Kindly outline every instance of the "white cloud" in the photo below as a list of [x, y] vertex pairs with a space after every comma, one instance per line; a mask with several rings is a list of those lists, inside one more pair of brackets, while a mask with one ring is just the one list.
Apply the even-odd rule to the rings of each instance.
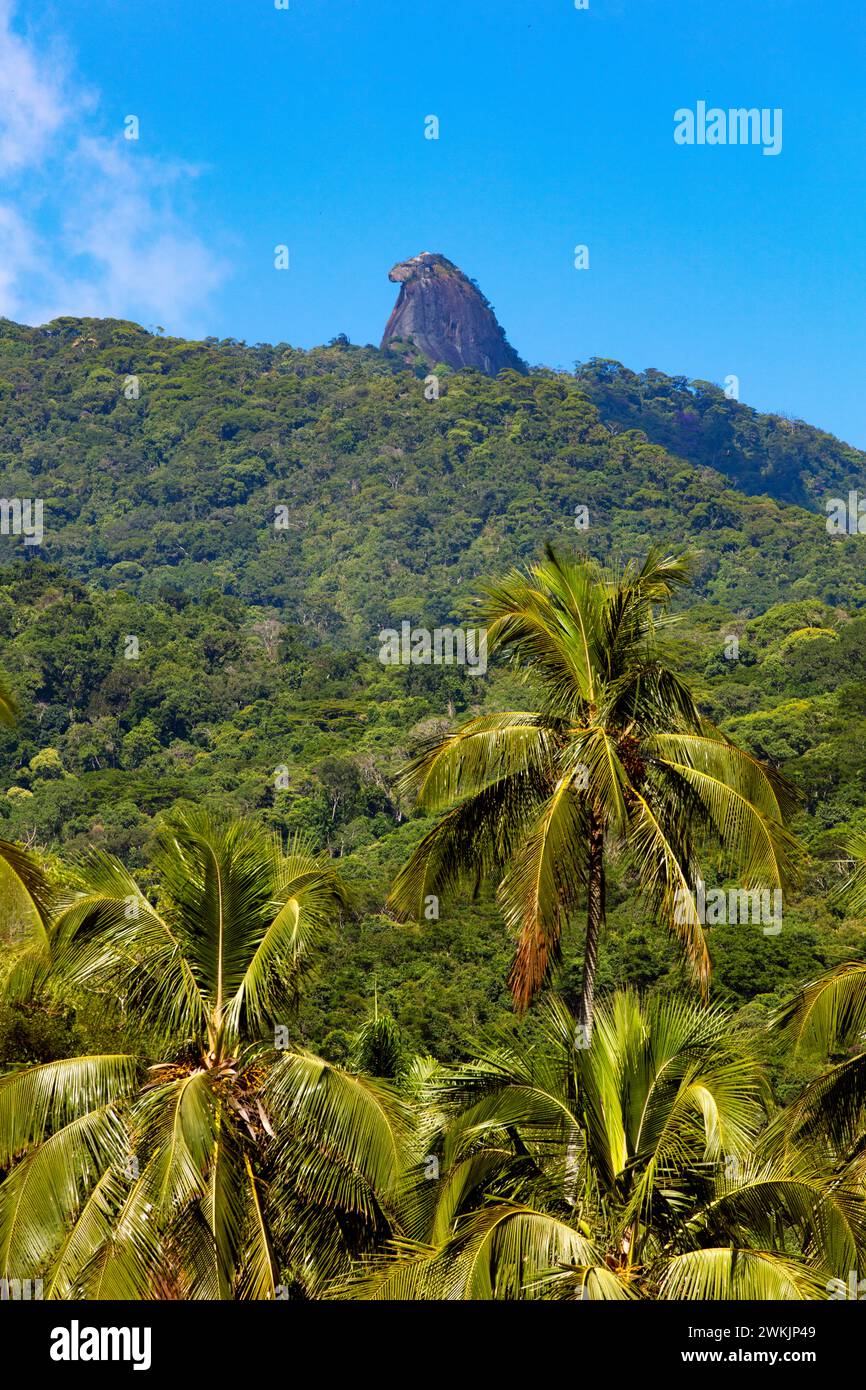
[[12, 31], [11, 23], [15, 6], [12, 0], [0, 0], [0, 173], [5, 174], [28, 166], [39, 160], [68, 113], [58, 55], [54, 53], [54, 61], [40, 59], [28, 43]]
[[175, 189], [199, 171], [177, 163], [155, 160], [129, 148], [123, 138], [116, 144], [88, 137], [77, 145], [72, 195], [67, 200], [63, 242], [72, 254], [100, 267], [98, 279], [71, 287], [80, 300], [88, 304], [75, 312], [117, 316], [154, 315], [166, 324], [189, 320], [223, 280], [226, 268], [210, 246], [178, 215], [171, 202]]
[[0, 305], [14, 300], [16, 280], [22, 270], [32, 271], [38, 263], [33, 251], [32, 236], [25, 222], [13, 209], [0, 205]]
[[113, 316], [160, 322], [174, 332], [197, 332], [210, 296], [224, 279], [228, 268], [182, 214], [183, 193], [200, 171], [190, 166], [144, 154], [137, 142], [124, 140], [122, 127], [113, 140], [93, 129], [95, 99], [66, 75], [69, 65], [56, 47], [44, 58], [33, 41], [12, 31], [16, 0], [0, 0], [0, 171], [19, 193], [15, 204], [0, 204], [0, 315], [38, 324], [58, 315]]

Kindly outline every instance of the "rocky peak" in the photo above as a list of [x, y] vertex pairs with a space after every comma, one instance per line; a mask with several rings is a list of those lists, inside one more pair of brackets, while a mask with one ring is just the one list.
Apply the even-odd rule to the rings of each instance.
[[441, 361], [454, 368], [473, 367], [493, 376], [506, 367], [523, 372], [527, 367], [508, 342], [491, 306], [475, 284], [455, 265], [441, 254], [424, 252], [394, 266], [389, 273], [389, 280], [400, 285], [398, 298], [385, 329], [381, 346], [385, 348], [401, 343], [411, 344], [433, 365]]

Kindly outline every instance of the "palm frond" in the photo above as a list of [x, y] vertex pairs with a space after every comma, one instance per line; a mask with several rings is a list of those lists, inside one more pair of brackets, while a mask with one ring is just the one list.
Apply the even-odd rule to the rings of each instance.
[[[403, 1149], [411, 1128], [410, 1109], [394, 1087], [375, 1078], [351, 1074], [308, 1053], [287, 1053], [272, 1069], [263, 1092], [264, 1101], [283, 1121], [277, 1147], [299, 1133], [316, 1145], [333, 1153], [375, 1193], [386, 1195], [395, 1188], [403, 1160]], [[344, 1172], [316, 1165], [312, 1155], [304, 1173], [295, 1175], [309, 1189], [310, 1196], [325, 1203], [329, 1194], [337, 1196], [338, 1206], [355, 1195], [345, 1186], [338, 1194]]]
[[80, 1210], [83, 1195], [91, 1188], [105, 1168], [120, 1162], [126, 1150], [126, 1133], [114, 1109], [106, 1105], [70, 1121], [58, 1129], [16, 1164], [0, 1187], [0, 1273], [7, 1278], [19, 1277], [22, 1271], [44, 1271]]
[[7, 1166], [30, 1148], [42, 1142], [48, 1134], [84, 1114], [129, 1096], [135, 1087], [139, 1062], [132, 1056], [119, 1054], [90, 1056], [61, 1060], [27, 1067], [0, 1078], [0, 1165]]
[[185, 952], [183, 935], [149, 901], [127, 869], [116, 858], [93, 850], [80, 864], [76, 884], [60, 901], [51, 930], [52, 974], [72, 986], [97, 987], [122, 1000], [143, 1026], [169, 1042], [190, 1036], [202, 1037], [206, 1030], [206, 1010], [199, 982]]
[[110, 1164], [104, 1171], [83, 1203], [51, 1265], [45, 1296], [51, 1299], [74, 1299], [85, 1297], [100, 1300], [141, 1300], [154, 1296], [162, 1252], [160, 1233], [151, 1217], [150, 1205], [143, 1199], [140, 1185], [125, 1177], [124, 1168]]
[[478, 886], [490, 873], [502, 868], [525, 838], [528, 825], [534, 820], [547, 788], [540, 785], [534, 775], [522, 774], [493, 785], [452, 809], [424, 836], [395, 878], [388, 901], [390, 909], [402, 920], [422, 918], [426, 896], [433, 895], [445, 900], [466, 885]]
[[4, 679], [0, 681], [0, 725], [11, 727], [17, 722], [19, 711], [14, 697], [9, 690]]
[[774, 1025], [793, 1034], [798, 1045], [810, 1047], [825, 1055], [851, 1044], [862, 1043], [866, 1036], [866, 964], [857, 960], [843, 963], [807, 984], [775, 1015]]
[[348, 903], [346, 891], [329, 857], [315, 854], [305, 840], [297, 838], [274, 864], [271, 911], [277, 910], [249, 943], [250, 953], [242, 976], [226, 1009], [226, 1028], [231, 1038], [261, 1036], [272, 1019], [296, 998], [301, 978], [311, 967], [316, 949], [333, 928], [335, 920]]
[[866, 833], [851, 834], [846, 843], [846, 848], [854, 861], [853, 871], [839, 894], [846, 898], [849, 911], [861, 915], [866, 909]]
[[255, 1175], [248, 1154], [244, 1158], [246, 1181], [247, 1237], [242, 1260], [243, 1273], [238, 1289], [238, 1297], [248, 1299], [272, 1299], [276, 1298], [277, 1270], [266, 1215], [266, 1195], [261, 1182]]
[[479, 717], [469, 721], [454, 733], [432, 741], [405, 767], [396, 784], [402, 793], [416, 793], [418, 806], [428, 811], [443, 810], [459, 798], [474, 795], [495, 783], [532, 772], [542, 779], [549, 777], [558, 729], [542, 715], [520, 711]]
[[497, 896], [505, 921], [519, 938], [509, 981], [518, 1011], [523, 1011], [548, 978], [551, 968], [559, 961], [561, 937], [569, 912], [576, 907], [586, 879], [585, 855], [587, 815], [585, 804], [575, 786], [575, 773], [568, 771], [559, 780], [535, 824], [527, 825], [523, 844], [514, 849], [508, 869], [500, 883]]
[[794, 1259], [775, 1252], [733, 1247], [699, 1249], [677, 1255], [668, 1260], [659, 1284], [659, 1298], [708, 1301], [747, 1300], [762, 1301], [791, 1300], [812, 1300], [826, 1295], [826, 1285], [818, 1276]]
[[[469, 1300], [522, 1300], [542, 1298], [545, 1279], [566, 1269], [596, 1269], [604, 1266], [603, 1256], [584, 1235], [562, 1220], [524, 1205], [507, 1202], [492, 1202], [464, 1219], [457, 1234], [449, 1244], [448, 1297]], [[596, 1285], [596, 1291], [603, 1296], [609, 1295], [609, 1284]], [[627, 1297], [625, 1290], [620, 1287], [616, 1296]]]
[[[0, 894], [3, 898], [7, 923], [13, 927], [17, 937], [30, 946], [33, 952], [30, 962], [30, 968], [43, 966], [48, 949], [48, 929], [56, 893], [36, 857], [20, 845], [0, 839]], [[20, 991], [23, 976], [19, 973], [19, 979], [5, 987], [8, 996]], [[2, 696], [0, 696], [0, 711], [2, 711]]]

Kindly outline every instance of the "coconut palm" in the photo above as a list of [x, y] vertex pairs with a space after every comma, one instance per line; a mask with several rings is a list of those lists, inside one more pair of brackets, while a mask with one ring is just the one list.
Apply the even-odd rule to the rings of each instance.
[[38, 954], [44, 951], [48, 940], [48, 930], [54, 899], [54, 894], [48, 876], [36, 856], [19, 844], [0, 839], [0, 900], [3, 904], [4, 924], [13, 936], [22, 940], [30, 949]]
[[590, 1046], [579, 1023], [556, 999], [545, 1000], [542, 1038], [532, 1049], [517, 1042], [450, 1071], [428, 1067], [418, 1083], [429, 1103], [431, 1153], [402, 1197], [404, 1239], [343, 1287], [344, 1296], [367, 1298], [696, 1298], [798, 1299], [823, 1295], [828, 1279], [855, 1266], [866, 1240], [862, 1182], [833, 1174], [818, 1153], [791, 1145], [785, 1155], [764, 1152], [761, 1141], [768, 1096], [758, 1065], [734, 1043], [732, 1016], [684, 997], [658, 996], [644, 1001], [625, 990], [600, 1005]]
[[134, 1035], [146, 1039], [149, 1056], [131, 1049], [28, 1067], [0, 1079], [0, 1168], [9, 1170], [0, 1188], [0, 1278], [43, 1277], [46, 1296], [56, 1298], [264, 1298], [312, 1295], [382, 1234], [393, 1234], [387, 1207], [409, 1125], [406, 1104], [388, 1084], [341, 1070], [305, 1052], [286, 1047], [292, 1009], [321, 939], [346, 901], [333, 865], [297, 840], [284, 853], [276, 839], [255, 825], [180, 814], [162, 829], [152, 863], [158, 892], [150, 899], [118, 860], [94, 853], [82, 868], [77, 887], [60, 907], [50, 930], [51, 972], [60, 984], [96, 993]]
[[[4, 925], [16, 936], [35, 944], [38, 950], [44, 949], [52, 901], [52, 893], [48, 878], [38, 860], [21, 845], [0, 839], [0, 899], [4, 906]], [[0, 726], [12, 727], [17, 721], [19, 708], [4, 683], [0, 680]]]
[[[854, 1149], [854, 1159], [860, 1154], [866, 1109], [866, 963], [849, 960], [804, 985], [776, 1015], [772, 1025], [794, 1038], [796, 1050], [834, 1060], [834, 1065], [809, 1084], [785, 1116], [786, 1131], [799, 1130], [829, 1137], [842, 1153]], [[866, 909], [866, 835], [861, 833], [850, 836], [847, 846], [852, 861], [852, 873], [837, 895], [851, 912], [862, 915]]]
[[16, 723], [18, 715], [18, 709], [16, 701], [9, 691], [4, 681], [0, 681], [0, 725], [10, 727]]
[[777, 1015], [773, 1023], [794, 1037], [796, 1050], [834, 1059], [834, 1064], [810, 1083], [790, 1106], [784, 1120], [787, 1131], [828, 1136], [842, 1154], [851, 1149], [860, 1154], [866, 1113], [866, 963], [853, 961], [844, 963], [805, 985]]
[[490, 648], [507, 654], [518, 674], [541, 690], [536, 709], [483, 715], [425, 747], [402, 775], [401, 786], [425, 812], [444, 813], [397, 876], [390, 902], [399, 918], [420, 917], [427, 895], [442, 896], [494, 873], [503, 916], [518, 938], [510, 983], [518, 1011], [526, 1008], [560, 957], [563, 926], [582, 903], [586, 912], [581, 1019], [588, 1032], [592, 1029], [598, 944], [605, 917], [605, 872], [610, 856], [623, 854], [648, 902], [676, 935], [703, 989], [711, 966], [695, 896], [702, 856], [713, 842], [723, 847], [744, 888], [781, 888], [795, 876], [796, 846], [784, 823], [796, 803], [793, 790], [780, 774], [739, 748], [701, 716], [689, 690], [665, 661], [660, 632], [673, 620], [665, 611], [673, 595], [689, 581], [689, 560], [651, 552], [643, 564], [613, 574], [587, 558], [563, 560], [548, 549], [546, 560], [487, 589], [481, 606]]

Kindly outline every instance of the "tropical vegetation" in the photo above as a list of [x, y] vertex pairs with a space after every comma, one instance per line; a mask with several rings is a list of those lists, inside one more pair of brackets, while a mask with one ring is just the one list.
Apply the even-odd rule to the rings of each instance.
[[[866, 894], [866, 625], [861, 536], [828, 536], [823, 502], [866, 483], [863, 454], [798, 421], [754, 413], [712, 385], [602, 361], [490, 378], [443, 369], [436, 402], [399, 357], [337, 339], [327, 348], [178, 342], [117, 321], [58, 320], [40, 330], [0, 323], [0, 449], [6, 494], [45, 501], [43, 544], [0, 537], [0, 665], [0, 1278], [39, 1277], [50, 1297], [368, 1299], [818, 1298], [862, 1263]], [[487, 625], [490, 668], [381, 664], [377, 634], [402, 624]], [[696, 921], [689, 907], [700, 881], [784, 888], [783, 931]]]

